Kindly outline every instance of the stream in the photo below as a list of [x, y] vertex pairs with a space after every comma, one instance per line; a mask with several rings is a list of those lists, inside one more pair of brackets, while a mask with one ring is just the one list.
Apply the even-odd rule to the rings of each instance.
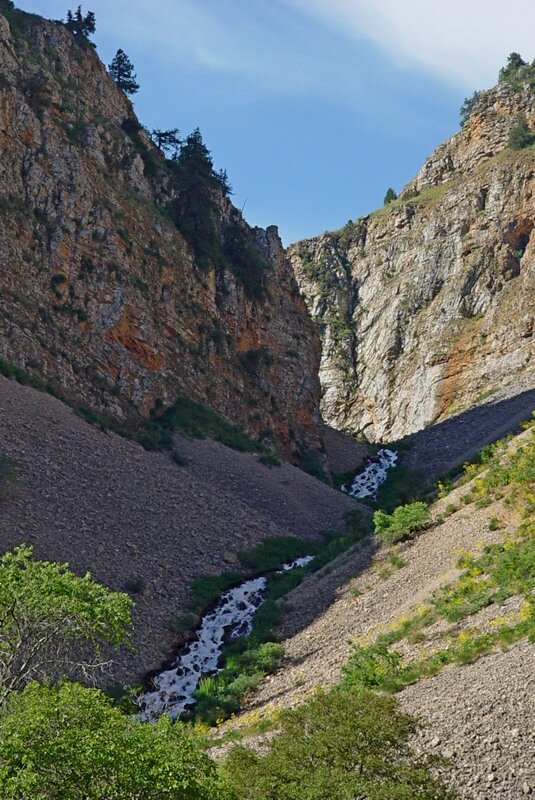
[[396, 465], [398, 458], [398, 452], [384, 448], [378, 451], [374, 459], [368, 464], [364, 470], [355, 476], [351, 483], [342, 486], [342, 491], [356, 498], [361, 499], [369, 497], [376, 498], [378, 490], [381, 485], [387, 478], [388, 470]]
[[[248, 580], [224, 593], [215, 608], [204, 617], [193, 641], [186, 646], [169, 669], [162, 672], [153, 679], [154, 690], [140, 696], [137, 701], [141, 711], [141, 720], [153, 722], [166, 712], [171, 718], [177, 718], [195, 703], [194, 694], [203, 675], [217, 673], [224, 642], [227, 637], [234, 639], [251, 634], [254, 614], [266, 599], [267, 577], [259, 577]], [[304, 566], [313, 560], [314, 556], [306, 556], [283, 565], [281, 572]]]
[[[178, 718], [195, 703], [194, 695], [203, 675], [217, 673], [225, 640], [249, 635], [252, 630], [255, 611], [266, 601], [267, 577], [258, 577], [249, 580], [223, 593], [215, 608], [204, 616], [194, 638], [177, 657], [169, 669], [164, 670], [152, 680], [153, 690], [143, 694], [137, 699], [141, 720], [153, 722], [166, 712], [171, 718]], [[398, 456], [396, 452], [383, 448], [351, 482], [342, 487], [343, 491], [356, 498], [375, 497], [380, 486], [385, 480], [389, 469], [396, 465]], [[312, 560], [314, 556], [305, 556], [282, 566], [281, 572], [304, 566]]]

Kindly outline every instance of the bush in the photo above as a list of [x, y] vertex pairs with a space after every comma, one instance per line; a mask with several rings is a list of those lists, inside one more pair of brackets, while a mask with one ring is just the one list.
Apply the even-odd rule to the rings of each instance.
[[463, 126], [467, 121], [476, 108], [484, 94], [484, 92], [479, 91], [475, 91], [470, 98], [465, 98], [462, 105], [460, 109], [460, 118], [461, 126]]
[[400, 712], [394, 698], [362, 689], [351, 692], [333, 691], [319, 694], [312, 700], [292, 710], [285, 710], [281, 716], [281, 732], [275, 737], [267, 753], [259, 754], [242, 746], [233, 748], [224, 764], [224, 771], [239, 800], [347, 800], [351, 798], [366, 798], [370, 800], [449, 800], [454, 796], [431, 776], [426, 759], [415, 755], [409, 743], [418, 726], [414, 718]]
[[265, 453], [261, 454], [257, 461], [271, 468], [275, 467], [279, 467], [282, 465], [282, 461], [274, 450], [270, 450]]
[[73, 645], [87, 649], [95, 655], [98, 664], [101, 645], [105, 643], [117, 646], [128, 640], [132, 603], [126, 595], [112, 592], [92, 580], [88, 573], [82, 579], [69, 571], [67, 565], [34, 560], [32, 548], [21, 546], [2, 556], [0, 560], [0, 707], [12, 693], [18, 690], [30, 680], [47, 674], [47, 669], [53, 667], [55, 671], [67, 668], [81, 667], [90, 668], [94, 663], [88, 652], [85, 664], [80, 664], [81, 654], [73, 655]]
[[293, 536], [274, 536], [266, 539], [252, 550], [238, 552], [238, 558], [244, 566], [258, 572], [268, 572], [280, 568], [282, 564], [310, 554], [312, 549], [313, 545]]
[[374, 518], [375, 533], [384, 541], [391, 544], [406, 538], [412, 533], [425, 527], [429, 519], [428, 507], [426, 503], [419, 501], [400, 506], [394, 510], [392, 514], [388, 514], [378, 509], [374, 514]]
[[509, 147], [515, 150], [519, 150], [531, 146], [535, 141], [535, 132], [530, 129], [525, 114], [520, 114], [516, 119], [515, 123], [511, 129], [508, 142]]
[[174, 431], [178, 431], [192, 438], [211, 438], [239, 451], [253, 451], [259, 446], [244, 434], [239, 428], [228, 423], [222, 419], [214, 412], [193, 400], [180, 396], [172, 406], [164, 410], [157, 408], [153, 415], [152, 424], [153, 428], [159, 431], [167, 431], [170, 435]]
[[123, 714], [102, 692], [66, 682], [57, 688], [47, 688], [34, 684], [12, 699], [7, 714], [0, 715], [0, 775], [1, 797], [8, 800], [64, 798], [70, 800], [100, 800], [112, 797], [116, 800], [128, 800], [141, 797], [148, 800], [230, 800], [229, 794], [217, 774], [215, 766], [197, 747], [180, 724], [173, 724], [165, 714], [155, 725], [142, 724], [136, 717]]

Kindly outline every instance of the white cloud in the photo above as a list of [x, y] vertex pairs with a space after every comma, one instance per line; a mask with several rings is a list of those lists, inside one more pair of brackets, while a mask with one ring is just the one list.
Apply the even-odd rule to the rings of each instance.
[[300, 9], [354, 36], [368, 38], [385, 49], [392, 58], [402, 65], [420, 65], [450, 82], [469, 87], [483, 87], [495, 84], [498, 71], [511, 51], [518, 51], [527, 59], [533, 59], [533, 25], [535, 18], [533, 0], [284, 0], [288, 6]]

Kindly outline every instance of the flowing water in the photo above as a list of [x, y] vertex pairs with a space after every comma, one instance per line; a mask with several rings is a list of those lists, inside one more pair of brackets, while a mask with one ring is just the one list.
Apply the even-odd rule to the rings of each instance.
[[[233, 639], [251, 634], [254, 614], [266, 599], [267, 578], [263, 577], [248, 580], [224, 593], [216, 607], [204, 617], [194, 639], [177, 658], [173, 665], [153, 679], [154, 690], [143, 695], [137, 700], [141, 710], [141, 718], [146, 721], [154, 721], [165, 712], [174, 719], [178, 717], [194, 704], [194, 693], [203, 675], [217, 673], [225, 637]], [[307, 565], [314, 556], [305, 556], [283, 566], [281, 572]]]
[[[251, 634], [254, 614], [266, 599], [267, 577], [259, 577], [248, 580], [224, 593], [215, 608], [204, 617], [193, 641], [185, 647], [172, 666], [153, 679], [154, 690], [141, 695], [138, 699], [142, 720], [153, 721], [165, 713], [174, 718], [178, 717], [195, 703], [194, 694], [203, 675], [217, 673], [225, 638], [233, 639]], [[345, 492], [356, 498], [375, 497], [380, 486], [386, 479], [388, 470], [397, 464], [397, 452], [383, 448], [362, 472], [357, 475], [350, 484], [342, 487]], [[314, 556], [307, 556], [283, 565], [281, 572], [304, 566], [312, 560]]]
[[378, 489], [387, 478], [388, 470], [396, 465], [398, 457], [397, 452], [384, 448], [378, 451], [375, 459], [370, 462], [365, 469], [356, 476], [351, 483], [343, 486], [341, 490], [354, 497], [361, 499], [369, 497], [376, 498]]

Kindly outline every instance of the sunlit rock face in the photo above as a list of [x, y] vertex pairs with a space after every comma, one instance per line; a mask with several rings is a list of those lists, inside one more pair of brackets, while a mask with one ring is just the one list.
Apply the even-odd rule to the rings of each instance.
[[396, 202], [337, 231], [292, 245], [290, 252], [297, 279], [322, 338], [323, 350], [320, 372], [323, 416], [335, 427], [361, 433], [375, 441], [396, 439], [504, 390], [511, 394], [533, 385], [535, 254], [535, 149], [507, 150], [508, 133], [521, 110], [535, 130], [535, 97], [527, 87], [516, 90], [505, 83], [486, 93], [463, 129], [435, 151]]
[[252, 297], [229, 264], [197, 265], [188, 244], [175, 226], [168, 206], [178, 191], [161, 165], [163, 156], [137, 125], [131, 103], [112, 81], [92, 47], [80, 45], [62, 25], [26, 15], [19, 26], [12, 27], [0, 13], [0, 355], [54, 385], [63, 394], [119, 420], [138, 419], [184, 395], [201, 402], [254, 437], [262, 436], [296, 463], [302, 450], [321, 447], [318, 374], [320, 344], [275, 227], [264, 230], [247, 226], [240, 213], [222, 194], [218, 201], [220, 229], [235, 224], [265, 262], [261, 289]]

